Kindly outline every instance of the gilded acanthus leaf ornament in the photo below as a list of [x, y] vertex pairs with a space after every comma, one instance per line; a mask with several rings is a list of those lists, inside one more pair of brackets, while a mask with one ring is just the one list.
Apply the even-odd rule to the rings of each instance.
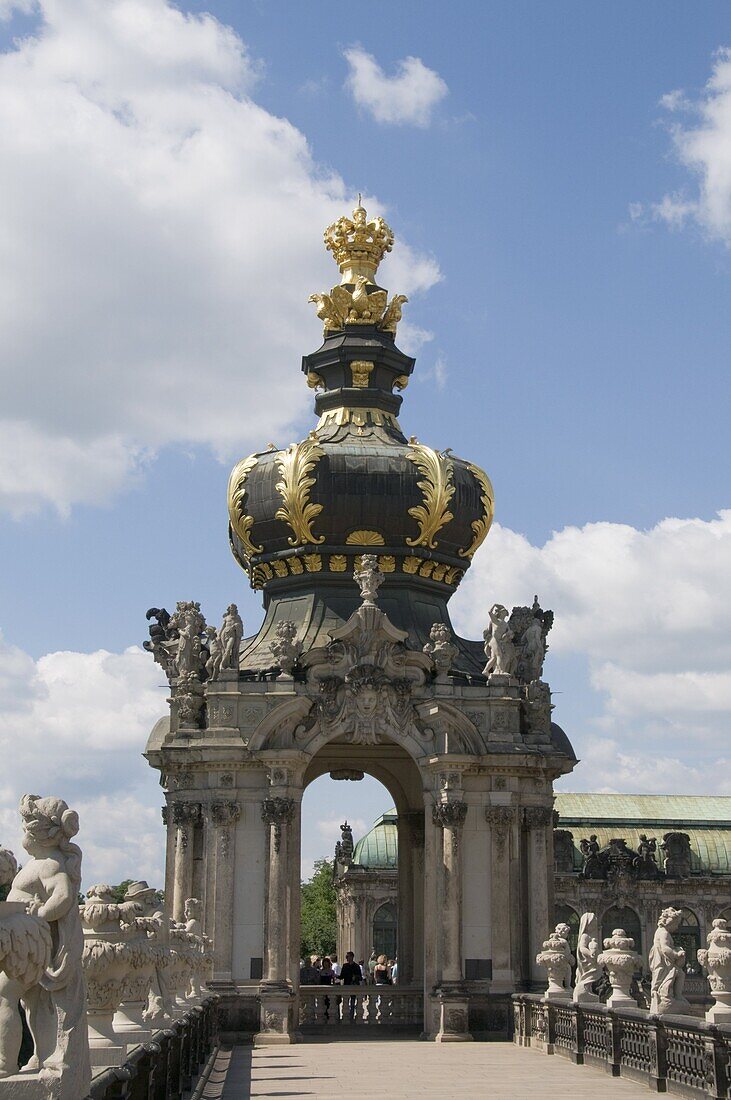
[[433, 550], [436, 546], [435, 536], [440, 529], [453, 519], [453, 513], [447, 509], [455, 490], [453, 475], [453, 462], [447, 455], [436, 451], [423, 444], [413, 443], [405, 456], [416, 465], [423, 479], [416, 483], [423, 495], [423, 504], [410, 508], [408, 513], [419, 523], [419, 533], [414, 539], [407, 538], [406, 543], [411, 546], [425, 545]]
[[470, 546], [465, 550], [460, 550], [459, 555], [471, 560], [475, 553], [486, 537], [490, 529], [494, 515], [494, 492], [490, 479], [482, 469], [472, 463], [467, 463], [468, 469], [480, 486], [481, 492], [480, 500], [483, 511], [483, 517], [472, 522], [473, 540]]
[[325, 541], [324, 536], [317, 537], [313, 534], [311, 525], [315, 518], [323, 511], [323, 506], [309, 500], [309, 491], [317, 480], [310, 475], [317, 462], [324, 453], [312, 433], [304, 441], [291, 445], [284, 451], [279, 452], [276, 460], [282, 478], [275, 486], [282, 499], [283, 503], [276, 513], [276, 518], [282, 520], [292, 528], [293, 535], [288, 538], [289, 545], [318, 544]]
[[228, 507], [232, 527], [238, 538], [246, 554], [250, 556], [263, 552], [263, 547], [254, 545], [251, 539], [251, 530], [254, 521], [252, 516], [247, 513], [245, 507], [246, 485], [248, 476], [259, 460], [257, 455], [251, 455], [238, 463], [234, 468], [229, 479], [228, 494]]

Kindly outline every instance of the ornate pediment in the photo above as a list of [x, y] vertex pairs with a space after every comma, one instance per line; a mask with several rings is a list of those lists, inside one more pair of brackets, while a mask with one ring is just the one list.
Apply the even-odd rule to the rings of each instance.
[[388, 737], [416, 736], [423, 743], [432, 735], [422, 725], [412, 703], [413, 689], [424, 684], [431, 671], [431, 662], [427, 655], [407, 648], [407, 634], [394, 626], [383, 611], [366, 600], [343, 626], [331, 632], [329, 645], [311, 651], [301, 659], [300, 665], [306, 672], [308, 688], [318, 691], [307, 720], [297, 729], [297, 739], [301, 742], [310, 740], [318, 731], [330, 736], [342, 736], [357, 744], [376, 744]]

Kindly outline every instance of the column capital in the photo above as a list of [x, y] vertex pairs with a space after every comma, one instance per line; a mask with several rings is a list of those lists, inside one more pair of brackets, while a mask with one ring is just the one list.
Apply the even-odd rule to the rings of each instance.
[[241, 814], [241, 807], [240, 803], [234, 800], [218, 800], [211, 803], [209, 807], [210, 817], [213, 824], [218, 827], [227, 827], [236, 824], [240, 818]]
[[277, 854], [280, 849], [282, 827], [291, 821], [294, 813], [294, 799], [287, 797], [273, 797], [262, 800], [262, 820], [267, 824], [274, 827], [274, 850]]
[[467, 803], [463, 801], [450, 801], [437, 803], [433, 806], [432, 816], [434, 824], [443, 828], [452, 827], [461, 827], [464, 823], [468, 808]]
[[200, 802], [184, 801], [175, 800], [170, 805], [172, 812], [172, 819], [174, 824], [180, 826], [195, 826], [200, 824], [202, 816], [202, 807]]
[[553, 823], [553, 809], [549, 806], [528, 806], [523, 808], [524, 821], [526, 826], [530, 829], [546, 828]]
[[516, 819], [516, 808], [510, 804], [496, 805], [488, 805], [485, 809], [486, 822], [490, 825], [495, 843], [496, 853], [500, 859], [504, 855], [510, 830]]

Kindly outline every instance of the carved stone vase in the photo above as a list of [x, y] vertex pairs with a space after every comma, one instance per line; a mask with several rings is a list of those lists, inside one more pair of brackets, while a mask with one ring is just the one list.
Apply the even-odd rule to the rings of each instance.
[[708, 935], [708, 948], [698, 951], [698, 960], [707, 972], [714, 1004], [707, 1012], [705, 1017], [708, 1022], [731, 1024], [731, 932], [725, 919], [715, 919], [712, 923], [712, 930]]
[[122, 999], [114, 1018], [114, 1031], [129, 1044], [143, 1043], [151, 1037], [152, 1029], [146, 1015], [151, 992], [156, 980], [156, 972], [155, 961], [151, 947], [145, 939], [136, 938], [128, 946], [129, 968], [124, 982]]
[[634, 949], [634, 939], [628, 936], [624, 929], [614, 929], [611, 937], [603, 939], [604, 951], [599, 954], [597, 959], [598, 965], [606, 968], [613, 991], [607, 1001], [608, 1008], [637, 1008], [637, 1000], [629, 993], [634, 974], [642, 968], [642, 959]]
[[555, 1000], [568, 1001], [572, 1000], [571, 977], [571, 970], [573, 959], [566, 938], [554, 931], [543, 944], [543, 950], [537, 954], [536, 959], [537, 964], [546, 969], [548, 977], [548, 986], [544, 996], [544, 1000]]

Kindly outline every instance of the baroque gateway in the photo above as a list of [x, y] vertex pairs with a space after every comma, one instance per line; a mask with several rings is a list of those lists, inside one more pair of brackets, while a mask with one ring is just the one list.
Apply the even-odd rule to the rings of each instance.
[[220, 630], [208, 626], [197, 603], [181, 602], [173, 614], [152, 608], [149, 649], [166, 673], [171, 687], [170, 712], [152, 729], [146, 755], [166, 790], [167, 860], [165, 891], [178, 921], [188, 897], [202, 898], [204, 931], [214, 942], [214, 981], [230, 1037], [252, 1034], [260, 1044], [293, 1042], [302, 1021], [299, 984], [300, 812], [303, 790], [321, 774], [352, 781], [369, 772], [388, 788], [397, 811], [400, 981], [423, 999], [423, 1035], [438, 1042], [468, 1040], [476, 1033], [508, 1034], [509, 993], [546, 987], [536, 959], [553, 916], [553, 781], [574, 768], [575, 756], [563, 731], [551, 721], [551, 692], [541, 675], [552, 615], [538, 606], [491, 608], [484, 642], [463, 640], [453, 633], [447, 604], [493, 522], [493, 490], [487, 475], [472, 463], [403, 435], [397, 417], [415, 363], [395, 343], [405, 296], [389, 297], [374, 281], [379, 263], [394, 242], [391, 230], [380, 217], [369, 221], [361, 204], [326, 230], [325, 243], [341, 270], [341, 282], [328, 293], [311, 295], [324, 328], [324, 343], [301, 364], [319, 419], [307, 438], [278, 451], [273, 445], [238, 462], [230, 477], [228, 498], [231, 552], [263, 597], [265, 618], [257, 634], [246, 639], [236, 605], [229, 607]]

